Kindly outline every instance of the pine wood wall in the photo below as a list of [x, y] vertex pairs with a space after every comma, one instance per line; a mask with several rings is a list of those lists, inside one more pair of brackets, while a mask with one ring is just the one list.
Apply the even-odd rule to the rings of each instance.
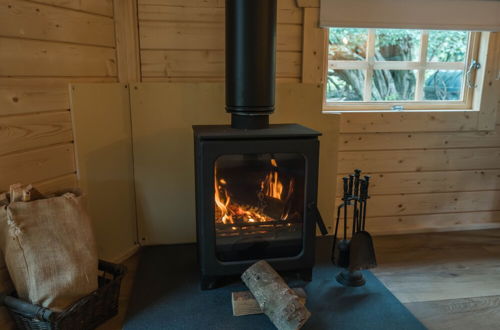
[[[489, 132], [476, 132], [477, 117], [458, 114], [451, 119], [450, 115], [424, 114], [409, 117], [366, 114], [341, 115], [342, 120], [338, 159], [339, 178], [357, 167], [372, 172], [373, 180], [370, 220], [371, 230], [378, 234], [483, 228], [500, 226], [500, 126]], [[224, 7], [224, 0], [138, 0], [139, 33], [142, 81], [200, 81], [205, 82], [222, 80], [224, 73]], [[279, 81], [300, 81], [310, 83], [322, 83], [324, 40], [324, 33], [318, 28], [319, 0], [278, 0], [278, 38], [277, 75]]]
[[[225, 64], [224, 53], [224, 45], [225, 35], [224, 30], [225, 0], [138, 0], [138, 8], [142, 80], [146, 82], [151, 81], [222, 81], [224, 77]], [[296, 7], [296, 0], [278, 0], [277, 53], [277, 73], [278, 81], [299, 82], [301, 75], [302, 26], [303, 16], [302, 8]]]
[[[11, 183], [34, 183], [43, 193], [77, 185], [75, 170], [73, 137], [69, 103], [68, 82], [116, 82], [116, 70], [115, 37], [112, 0], [40, 0], [34, 1], [12, 0], [0, 0], [0, 191], [6, 191]], [[0, 292], [9, 292], [11, 285], [4, 264], [0, 260]], [[11, 325], [4, 308], [0, 308], [0, 328], [8, 329]]]
[[[338, 168], [338, 179], [358, 167], [372, 172], [373, 180], [369, 213], [370, 228], [376, 233], [395, 233], [474, 229], [496, 227], [500, 227], [500, 122], [497, 122], [495, 131], [486, 132], [468, 131], [441, 131], [425, 132], [426, 126], [425, 122], [412, 128], [411, 123], [397, 132], [387, 132], [391, 127], [401, 125], [400, 120], [388, 120], [385, 127], [370, 129], [370, 119], [376, 121], [375, 115], [366, 114], [343, 119], [339, 141]], [[434, 120], [429, 116], [429, 123]]]
[[115, 38], [112, 0], [39, 0], [35, 1], [13, 0], [0, 0], [0, 191], [7, 189], [10, 184], [15, 182], [34, 183], [42, 190], [47, 191], [76, 185], [73, 138], [69, 109], [68, 82], [107, 82], [116, 81], [116, 67]]
[[[137, 9], [134, 0], [119, 1], [128, 5], [128, 11], [113, 9], [113, 0], [42, 0], [36, 1], [0, 0], [0, 190], [5, 190], [11, 182], [36, 182], [45, 190], [75, 184], [74, 148], [69, 110], [67, 84], [74, 81], [117, 81], [117, 67], [116, 46], [121, 54], [130, 53], [129, 69], [137, 60], [137, 68], [132, 68], [134, 78], [119, 79], [123, 81], [222, 81], [224, 77], [224, 0], [138, 0]], [[415, 119], [374, 114], [343, 115], [339, 148], [339, 177], [356, 167], [374, 172], [372, 230], [379, 233], [476, 228], [499, 225], [500, 155], [499, 125], [492, 132], [476, 132], [470, 118], [458, 115], [454, 121], [441, 121], [440, 115], [424, 114]], [[278, 81], [322, 83], [322, 33], [317, 27], [318, 1], [278, 0]], [[131, 38], [132, 34], [120, 29], [114, 34], [117, 23], [136, 31], [138, 41]]]

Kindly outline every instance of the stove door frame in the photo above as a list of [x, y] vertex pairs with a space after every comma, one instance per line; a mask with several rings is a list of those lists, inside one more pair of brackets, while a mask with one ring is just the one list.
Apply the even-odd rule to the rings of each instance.
[[294, 153], [303, 155], [305, 159], [305, 194], [303, 240], [303, 248], [301, 253], [294, 257], [289, 257], [266, 259], [272, 266], [281, 271], [310, 270], [314, 266], [316, 222], [313, 210], [316, 210], [319, 161], [319, 140], [315, 137], [297, 138], [241, 139], [219, 139], [195, 140], [196, 206], [198, 259], [202, 278], [202, 288], [212, 279], [225, 276], [239, 275], [247, 268], [258, 260], [226, 261], [217, 260], [216, 251], [214, 196], [214, 168], [216, 159], [222, 155], [237, 154], [286, 153]]

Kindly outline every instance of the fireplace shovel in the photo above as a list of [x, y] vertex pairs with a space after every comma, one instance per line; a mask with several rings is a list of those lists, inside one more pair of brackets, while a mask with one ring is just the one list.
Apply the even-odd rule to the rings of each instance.
[[[347, 206], [350, 205], [350, 198], [349, 194], [352, 193], [352, 189], [353, 181], [351, 176], [349, 180], [347, 177], [343, 177], [344, 192], [343, 199], [343, 203], [338, 207], [336, 224], [334, 236], [334, 240], [332, 248], [332, 262], [333, 264], [343, 268], [347, 268], [349, 264], [349, 249], [350, 241], [346, 238], [347, 232]], [[339, 225], [341, 218], [341, 214], [342, 208], [344, 212], [343, 219], [344, 220], [343, 227], [343, 239], [339, 240]]]
[[353, 225], [358, 228], [356, 232], [353, 236], [350, 243], [349, 264], [348, 270], [352, 272], [365, 269], [375, 268], [377, 265], [374, 247], [372, 237], [365, 229], [367, 199], [369, 198], [368, 193], [369, 176], [365, 176], [365, 180], [361, 180], [361, 188], [360, 209], [358, 213], [357, 222]]

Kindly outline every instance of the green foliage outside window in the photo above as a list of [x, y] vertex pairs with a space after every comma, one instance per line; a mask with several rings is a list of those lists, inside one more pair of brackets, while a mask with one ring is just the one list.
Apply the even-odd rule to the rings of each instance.
[[[418, 30], [388, 29], [376, 29], [372, 53], [374, 62], [408, 61], [413, 62], [418, 61], [421, 54], [422, 31]], [[415, 97], [417, 74], [416, 70], [381, 69], [371, 71], [371, 101], [394, 101], [399, 100], [413, 101]], [[426, 56], [425, 61], [430, 62], [465, 62], [468, 44], [469, 33], [464, 31], [433, 31], [428, 31]], [[367, 51], [368, 29], [342, 28], [331, 28], [329, 35], [329, 60], [338, 61], [366, 61]], [[363, 101], [366, 75], [366, 70], [360, 69], [329, 69], [327, 83], [327, 98], [331, 101]], [[423, 100], [459, 100], [461, 95], [463, 71], [441, 70], [425, 70], [423, 85]]]

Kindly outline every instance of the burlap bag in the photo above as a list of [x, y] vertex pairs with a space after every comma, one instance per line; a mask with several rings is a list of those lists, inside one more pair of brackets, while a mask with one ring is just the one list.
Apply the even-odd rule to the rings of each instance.
[[0, 246], [3, 252], [8, 269], [16, 290], [20, 298], [57, 311], [61, 311], [80, 298], [97, 289], [98, 263], [96, 246], [91, 227], [90, 219], [84, 209], [82, 199], [72, 193], [67, 193], [62, 196], [28, 202], [11, 202], [4, 210], [7, 219], [0, 219]]
[[[13, 285], [11, 280], [4, 260], [3, 254], [0, 250], [0, 292], [8, 294], [13, 290]], [[14, 324], [7, 311], [6, 307], [0, 305], [0, 329], [14, 329]], [[0, 223], [7, 222], [7, 217], [6, 206], [2, 205], [1, 196], [0, 199]]]

